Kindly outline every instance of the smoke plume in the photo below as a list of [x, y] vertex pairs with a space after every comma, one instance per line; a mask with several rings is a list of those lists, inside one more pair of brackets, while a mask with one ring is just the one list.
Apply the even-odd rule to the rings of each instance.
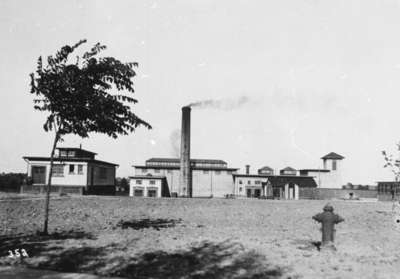
[[175, 158], [179, 158], [180, 156], [180, 148], [181, 132], [179, 129], [175, 129], [171, 134], [170, 136], [171, 150], [171, 155]]
[[188, 106], [194, 108], [204, 109], [209, 108], [225, 110], [230, 110], [237, 109], [241, 107], [250, 101], [250, 100], [247, 96], [242, 96], [236, 99], [211, 99], [194, 102], [189, 104]]

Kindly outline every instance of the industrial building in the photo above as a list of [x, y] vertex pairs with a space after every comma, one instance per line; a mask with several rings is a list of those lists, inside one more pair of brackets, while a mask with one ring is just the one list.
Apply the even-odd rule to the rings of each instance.
[[262, 196], [267, 198], [284, 199], [294, 199], [296, 200], [300, 198], [300, 188], [316, 188], [317, 184], [312, 176], [301, 176], [297, 175], [297, 170], [289, 167], [280, 170], [280, 175], [274, 175], [272, 169], [264, 167], [258, 170], [258, 174], [251, 174], [248, 164], [246, 167], [246, 174], [233, 174], [234, 182], [234, 190], [235, 196], [253, 198], [258, 198]]
[[[227, 195], [232, 195], [238, 197], [257, 198], [262, 197], [278, 199], [294, 199], [307, 198], [312, 194], [311, 190], [316, 188], [333, 189], [341, 189], [342, 184], [338, 184], [341, 177], [339, 163], [344, 157], [332, 152], [322, 157], [324, 169], [303, 169], [297, 170], [291, 167], [284, 168], [279, 171], [279, 175], [275, 175], [273, 169], [267, 166], [258, 169], [257, 174], [250, 174], [250, 166], [246, 164], [246, 171], [243, 175], [238, 173], [238, 168], [229, 168], [224, 160], [207, 160], [191, 159], [188, 172], [193, 197], [223, 197]], [[130, 178], [130, 196], [154, 197], [187, 196], [188, 189], [182, 186], [181, 182], [182, 160], [175, 158], [151, 158], [146, 161], [144, 165], [135, 165], [135, 175]]]
[[323, 169], [300, 169], [300, 175], [311, 176], [315, 177], [319, 189], [320, 188], [341, 189], [344, 184], [342, 177], [343, 161], [344, 157], [334, 152], [330, 152], [330, 153], [320, 158], [323, 160]]
[[[145, 165], [135, 165], [135, 175], [130, 178], [130, 196], [140, 196], [142, 193], [143, 185], [151, 185], [157, 188], [157, 196], [161, 196], [165, 197], [172, 196], [187, 196], [181, 193], [187, 193], [188, 188], [181, 188], [180, 178], [181, 168], [181, 161], [177, 158], [153, 158], [146, 160]], [[190, 159], [190, 173], [193, 197], [223, 197], [228, 194], [233, 194], [233, 174], [237, 172], [238, 168], [229, 168], [226, 162], [222, 160], [196, 159]], [[162, 187], [169, 189], [162, 193]], [[156, 186], [155, 178], [159, 181]], [[162, 179], [165, 181], [163, 186]], [[147, 196], [145, 193], [143, 196]]]
[[297, 170], [291, 167], [287, 167], [279, 171], [279, 175], [274, 175], [274, 170], [267, 166], [260, 168], [257, 174], [250, 174], [250, 166], [246, 164], [246, 174], [237, 174], [238, 168], [228, 168], [226, 162], [222, 160], [191, 159], [190, 155], [191, 119], [191, 106], [184, 106], [182, 110], [181, 143], [180, 158], [152, 158], [146, 161], [145, 165], [135, 165], [135, 175], [130, 178], [130, 196], [165, 197], [171, 196], [190, 197], [223, 197], [229, 195], [239, 197], [261, 197], [285, 199], [298, 199], [305, 195], [311, 196], [314, 188], [330, 188], [341, 189], [343, 184], [341, 180], [341, 161], [345, 158], [337, 153], [332, 152], [322, 157], [323, 163], [323, 169], [305, 169]]

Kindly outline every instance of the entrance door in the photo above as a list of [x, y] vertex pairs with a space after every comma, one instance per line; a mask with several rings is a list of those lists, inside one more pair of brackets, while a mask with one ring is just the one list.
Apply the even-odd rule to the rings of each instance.
[[46, 167], [44, 166], [32, 166], [32, 176], [33, 184], [45, 184], [46, 182]]
[[281, 198], [281, 188], [273, 188], [273, 197], [276, 198]]
[[254, 192], [254, 197], [258, 198], [259, 197], [261, 196], [261, 190], [259, 189], [255, 189]]
[[247, 192], [247, 197], [250, 197], [248, 198], [252, 197], [252, 193], [251, 189], [247, 189], [246, 194]]
[[153, 189], [152, 190], [148, 190], [148, 195], [146, 196], [151, 197], [157, 197], [157, 190]]

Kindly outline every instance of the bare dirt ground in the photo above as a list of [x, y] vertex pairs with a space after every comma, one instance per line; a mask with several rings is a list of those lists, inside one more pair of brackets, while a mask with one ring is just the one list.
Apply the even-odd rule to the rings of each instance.
[[[321, 235], [320, 226], [310, 218], [321, 211], [327, 201], [291, 201], [200, 199], [136, 199], [128, 197], [63, 197], [51, 202], [50, 236], [40, 236], [35, 233], [42, 228], [44, 199], [3, 200], [0, 204], [0, 264], [61, 271], [90, 273], [105, 276], [136, 278], [400, 278], [400, 233], [393, 218], [392, 203], [375, 202], [369, 203], [349, 201], [331, 201], [336, 213], [345, 218], [345, 222], [337, 225], [336, 242], [337, 251], [318, 251], [318, 245]], [[8, 258], [8, 250], [23, 249], [30, 255], [25, 258]]]

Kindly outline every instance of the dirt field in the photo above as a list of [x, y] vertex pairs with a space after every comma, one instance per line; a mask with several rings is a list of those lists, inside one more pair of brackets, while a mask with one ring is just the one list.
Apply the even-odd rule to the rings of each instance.
[[[51, 202], [50, 225], [51, 235], [46, 237], [35, 234], [42, 226], [44, 200], [0, 200], [1, 246], [0, 264], [17, 265], [70, 272], [84, 272], [107, 276], [116, 276], [132, 278], [400, 278], [400, 231], [395, 226], [392, 214], [392, 204], [383, 202], [367, 203], [351, 201], [332, 201], [335, 212], [345, 218], [345, 222], [337, 226], [336, 243], [337, 251], [318, 251], [318, 245], [321, 235], [318, 224], [310, 218], [321, 211], [326, 201], [282, 201], [260, 200], [188, 199], [135, 199], [127, 197], [63, 197]], [[30, 255], [26, 258], [8, 258], [8, 250], [23, 249]]]

